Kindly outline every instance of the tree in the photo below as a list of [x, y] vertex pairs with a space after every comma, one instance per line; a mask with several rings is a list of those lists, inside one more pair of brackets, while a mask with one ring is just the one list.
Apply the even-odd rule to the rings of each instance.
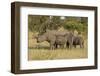
[[84, 32], [87, 33], [88, 19], [87, 17], [75, 17], [65, 16], [67, 17], [63, 16], [48, 16], [34, 15], [29, 15], [28, 18], [28, 23], [29, 31], [42, 33], [46, 32], [47, 29], [53, 30], [57, 30], [59, 27], [63, 27], [64, 29], [71, 30], [75, 30], [75, 29], [80, 32]]

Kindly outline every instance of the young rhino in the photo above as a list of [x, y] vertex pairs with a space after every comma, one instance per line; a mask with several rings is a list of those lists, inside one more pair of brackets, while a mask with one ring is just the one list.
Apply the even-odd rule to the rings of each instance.
[[73, 39], [73, 45], [76, 49], [76, 45], [80, 45], [80, 48], [84, 48], [84, 41], [83, 37], [78, 35], [79, 36], [74, 36]]
[[83, 48], [84, 46], [84, 41], [83, 37], [79, 35], [75, 35], [71, 32], [69, 32], [69, 33], [66, 37], [67, 40], [66, 45], [68, 48], [72, 48], [74, 45], [75, 49], [77, 45], [80, 45], [80, 48]]

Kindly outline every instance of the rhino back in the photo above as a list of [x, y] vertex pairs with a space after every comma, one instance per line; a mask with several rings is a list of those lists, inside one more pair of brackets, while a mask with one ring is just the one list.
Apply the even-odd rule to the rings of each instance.
[[62, 35], [62, 36], [67, 34], [69, 32], [66, 30], [62, 31], [54, 30], [48, 30], [47, 33], [54, 35]]
[[56, 38], [57, 37], [53, 34], [49, 32], [48, 32], [44, 35], [47, 37], [47, 41], [51, 42], [55, 42]]

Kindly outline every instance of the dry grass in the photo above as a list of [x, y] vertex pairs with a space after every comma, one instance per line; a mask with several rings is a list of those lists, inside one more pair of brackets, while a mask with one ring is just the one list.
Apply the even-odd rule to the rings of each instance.
[[84, 49], [77, 47], [78, 48], [67, 49], [69, 48], [60, 49], [50, 50], [49, 47], [49, 43], [47, 42], [43, 42], [38, 44], [38, 42], [37, 44], [35, 39], [32, 39], [32, 34], [33, 33], [29, 32], [29, 38], [28, 36], [29, 40], [28, 39], [29, 43], [28, 48], [29, 46], [28, 51], [28, 60], [47, 60], [62, 59], [72, 59], [87, 58], [88, 57], [88, 53], [86, 45], [87, 46], [86, 40], [85, 43], [85, 48], [82, 48]]

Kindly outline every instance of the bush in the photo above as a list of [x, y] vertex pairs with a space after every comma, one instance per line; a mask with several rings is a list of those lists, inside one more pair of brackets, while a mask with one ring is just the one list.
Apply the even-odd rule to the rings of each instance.
[[67, 22], [66, 23], [64, 26], [65, 29], [74, 30], [76, 29], [78, 31], [83, 31], [81, 32], [86, 31], [85, 28], [86, 30], [86, 26], [81, 23], [73, 21], [69, 21]]

